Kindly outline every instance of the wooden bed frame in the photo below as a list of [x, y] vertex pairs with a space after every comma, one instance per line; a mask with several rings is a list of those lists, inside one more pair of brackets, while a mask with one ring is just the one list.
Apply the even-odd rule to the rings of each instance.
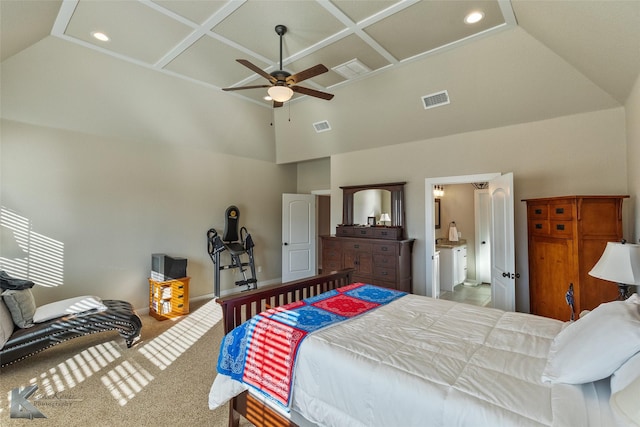
[[[307, 298], [351, 284], [353, 269], [345, 269], [300, 280], [262, 288], [218, 298], [217, 302], [222, 306], [224, 327], [225, 334], [253, 316], [271, 307], [276, 307]], [[232, 399], [229, 406], [229, 427], [235, 427], [239, 426], [239, 415], [241, 415], [256, 426], [275, 427], [297, 427], [292, 421], [285, 418], [247, 392], [243, 393]]]

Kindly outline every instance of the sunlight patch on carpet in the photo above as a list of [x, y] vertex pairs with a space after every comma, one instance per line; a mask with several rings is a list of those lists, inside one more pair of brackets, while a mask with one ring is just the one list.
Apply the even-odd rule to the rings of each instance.
[[63, 391], [69, 390], [90, 377], [107, 366], [121, 356], [116, 344], [112, 340], [89, 348], [59, 364], [55, 367], [51, 368], [37, 377], [30, 380], [30, 384], [34, 384], [39, 385], [39, 389], [47, 396], [51, 396]]
[[160, 369], [164, 370], [195, 343], [209, 330], [222, 319], [222, 313], [221, 309], [215, 300], [211, 300], [200, 308], [139, 349], [140, 353]]
[[140, 392], [154, 379], [153, 375], [136, 363], [135, 366], [129, 361], [125, 361], [108, 372], [105, 376], [101, 377], [101, 381], [120, 405], [123, 406]]

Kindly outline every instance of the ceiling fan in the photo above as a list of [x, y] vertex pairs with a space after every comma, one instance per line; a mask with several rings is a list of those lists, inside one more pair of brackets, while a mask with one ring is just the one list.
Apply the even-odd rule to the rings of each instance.
[[228, 91], [261, 88], [268, 88], [267, 92], [273, 101], [273, 107], [280, 107], [293, 96], [294, 92], [327, 100], [331, 100], [335, 95], [305, 87], [296, 85], [305, 80], [324, 73], [328, 71], [327, 67], [321, 64], [316, 65], [293, 75], [283, 70], [282, 47], [282, 37], [287, 31], [287, 27], [283, 25], [276, 25], [275, 30], [280, 37], [280, 69], [267, 74], [264, 70], [244, 59], [237, 59], [236, 61], [260, 75], [268, 79], [271, 84], [267, 85], [258, 85], [224, 88], [221, 90]]

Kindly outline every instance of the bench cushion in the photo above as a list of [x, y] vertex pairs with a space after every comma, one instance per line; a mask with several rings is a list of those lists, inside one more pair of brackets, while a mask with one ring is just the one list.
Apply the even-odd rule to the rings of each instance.
[[93, 296], [80, 296], [50, 303], [37, 307], [33, 316], [33, 323], [39, 323], [56, 318], [72, 314], [97, 312], [106, 310], [107, 308], [99, 297]]

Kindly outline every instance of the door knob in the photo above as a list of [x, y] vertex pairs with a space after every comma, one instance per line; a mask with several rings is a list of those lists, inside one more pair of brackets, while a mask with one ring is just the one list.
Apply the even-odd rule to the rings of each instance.
[[289, 244], [286, 242], [284, 242], [283, 245], [286, 246]]

